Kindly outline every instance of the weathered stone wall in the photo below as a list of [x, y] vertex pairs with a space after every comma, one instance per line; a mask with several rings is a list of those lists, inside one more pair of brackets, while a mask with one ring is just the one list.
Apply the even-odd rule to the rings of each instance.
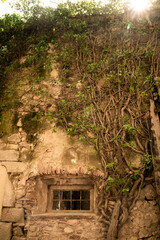
[[[38, 198], [41, 197], [44, 202], [45, 189], [37, 194], [37, 178], [46, 176], [50, 176], [54, 179], [57, 176], [90, 176], [91, 172], [87, 171], [87, 167], [95, 169], [92, 174], [96, 177], [103, 177], [97, 156], [90, 151], [92, 147], [81, 144], [75, 137], [71, 139], [60, 127], [53, 132], [55, 128], [55, 123], [43, 119], [43, 121], [37, 120], [37, 114], [40, 112], [48, 113], [55, 109], [55, 102], [61, 91], [61, 85], [58, 81], [55, 83], [58, 78], [58, 73], [54, 68], [50, 75], [38, 85], [33, 86], [29, 80], [30, 77], [28, 69], [23, 73], [16, 73], [12, 75], [19, 83], [19, 94], [21, 103], [17, 111], [16, 129], [11, 133], [6, 134], [0, 141], [0, 217], [0, 240], [42, 240], [54, 239], [61, 240], [78, 239], [82, 240], [93, 239], [105, 239], [107, 228], [98, 219], [97, 212], [88, 214], [63, 214], [46, 213], [44, 209], [38, 210]], [[118, 240], [135, 240], [146, 239], [153, 240], [157, 239], [159, 227], [159, 213], [154, 186], [152, 186], [153, 180], [149, 180], [143, 188], [140, 195], [133, 208], [127, 221], [119, 232]], [[113, 211], [114, 201], [109, 202], [110, 214]], [[139, 164], [139, 158], [134, 156], [134, 161], [135, 165]], [[25, 75], [25, 81], [20, 80], [23, 75]], [[133, 161], [132, 155], [130, 158]], [[47, 96], [52, 95], [52, 97]]]
[[124, 225], [119, 232], [119, 235], [118, 240], [135, 240], [146, 239], [153, 240], [157, 239], [157, 236], [159, 236], [159, 208], [156, 200], [157, 196], [155, 190], [151, 184], [147, 184], [142, 190], [139, 197], [130, 213], [130, 214], [127, 221]]
[[79, 215], [67, 214], [60, 215], [54, 214], [50, 214], [52, 215], [47, 215], [31, 216], [29, 222], [28, 240], [46, 240], [44, 239], [53, 240], [85, 240], [89, 239], [96, 240], [102, 239], [100, 240], [105, 240], [106, 234], [106, 229], [104, 225], [100, 223], [99, 222], [97, 217], [93, 214], [83, 214]]

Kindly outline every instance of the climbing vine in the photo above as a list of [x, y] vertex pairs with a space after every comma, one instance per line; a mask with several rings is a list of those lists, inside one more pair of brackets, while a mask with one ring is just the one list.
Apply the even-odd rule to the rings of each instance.
[[[133, 208], [135, 202], [145, 181], [145, 178], [152, 175], [153, 140], [151, 134], [150, 128], [149, 101], [156, 92], [156, 85], [153, 78], [159, 74], [159, 47], [158, 43], [159, 33], [158, 25], [152, 25], [145, 18], [131, 19], [129, 15], [120, 13], [113, 14], [111, 15], [96, 15], [91, 18], [87, 16], [78, 17], [76, 16], [68, 17], [67, 30], [63, 29], [63, 33], [59, 41], [52, 47], [56, 50], [55, 60], [59, 62], [61, 67], [62, 97], [57, 104], [57, 112], [55, 115], [61, 125], [65, 128], [67, 133], [72, 136], [78, 136], [78, 139], [84, 143], [93, 146], [93, 152], [99, 156], [105, 177], [98, 183], [97, 188], [99, 193], [98, 202], [98, 207], [101, 218], [108, 226], [108, 233], [107, 240], [116, 239], [117, 228], [123, 225], [127, 219], [129, 211]], [[112, 213], [112, 219], [107, 208], [109, 200], [116, 200], [115, 208]], [[136, 166], [130, 156], [139, 156], [140, 164]]]
[[[33, 11], [32, 16], [26, 14], [25, 21], [16, 17], [6, 17], [0, 20], [2, 33], [5, 20], [9, 22], [8, 34], [14, 29], [20, 34], [22, 44], [20, 48], [14, 43], [18, 39], [16, 31], [9, 41], [5, 43], [6, 35], [4, 35], [1, 47], [1, 64], [5, 68], [11, 65], [12, 61], [16, 59], [17, 55], [12, 56], [7, 54], [9, 50], [19, 50], [19, 56], [27, 55], [25, 62], [16, 67], [35, 66], [39, 77], [49, 70], [52, 63], [58, 64], [60, 72], [59, 78], [62, 86], [61, 97], [57, 101], [57, 107], [55, 112], [49, 112], [46, 117], [50, 120], [54, 119], [65, 128], [68, 135], [75, 136], [85, 144], [92, 146], [92, 150], [100, 159], [104, 176], [96, 185], [98, 193], [97, 204], [101, 220], [107, 224], [108, 228], [107, 240], [116, 240], [117, 229], [124, 224], [134, 204], [147, 177], [152, 176], [153, 168], [153, 141], [151, 133], [149, 110], [149, 102], [157, 93], [157, 88], [154, 78], [160, 74], [159, 65], [159, 40], [160, 36], [159, 19], [155, 6], [147, 16], [133, 17], [132, 13], [126, 8], [122, 8], [116, 1], [103, 7], [99, 4], [83, 1], [77, 4], [70, 3], [60, 4], [56, 10], [39, 8], [40, 12]], [[111, 216], [108, 207], [108, 200], [117, 201]], [[138, 165], [134, 163], [135, 155], [139, 160]], [[47, 53], [51, 47], [52, 54]], [[89, 172], [94, 170], [88, 166]]]

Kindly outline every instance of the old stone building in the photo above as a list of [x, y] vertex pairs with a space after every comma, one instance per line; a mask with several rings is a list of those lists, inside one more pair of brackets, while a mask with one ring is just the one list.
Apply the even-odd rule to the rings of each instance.
[[[61, 86], [59, 82], [52, 84], [58, 77], [58, 72], [54, 69], [48, 77], [38, 85], [33, 86], [29, 84], [30, 73], [30, 69], [26, 69], [21, 72], [15, 72], [10, 78], [13, 83], [15, 78], [19, 82], [18, 91], [23, 107], [19, 107], [16, 113], [16, 117], [13, 122], [14, 110], [6, 113], [6, 127], [12, 129], [11, 133], [0, 140], [0, 240], [67, 240], [71, 239], [80, 240], [90, 240], [106, 239], [107, 227], [101, 220], [97, 210], [97, 193], [96, 182], [103, 178], [103, 174], [99, 160], [96, 154], [92, 153], [90, 146], [85, 146], [76, 139], [78, 138], [68, 136], [60, 126], [55, 129], [55, 122], [43, 121], [37, 121], [35, 113], [39, 113], [55, 107], [54, 103], [59, 96], [61, 90]], [[118, 240], [136, 240], [145, 239], [154, 240], [159, 230], [159, 211], [156, 199], [157, 198], [155, 188], [151, 179], [148, 179], [141, 192], [129, 216], [127, 221], [119, 231]], [[138, 155], [130, 156], [136, 165], [140, 164]], [[112, 213], [115, 202], [110, 200], [108, 203], [110, 213]], [[49, 98], [44, 94], [34, 94], [40, 92], [52, 94], [54, 98]]]

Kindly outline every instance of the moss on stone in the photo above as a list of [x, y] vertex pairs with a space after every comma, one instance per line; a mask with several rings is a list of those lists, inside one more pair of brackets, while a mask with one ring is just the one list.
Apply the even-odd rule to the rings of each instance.
[[7, 135], [9, 135], [13, 133], [17, 132], [18, 128], [17, 127], [17, 123], [18, 119], [17, 112], [14, 110], [9, 110], [11, 109], [4, 111], [1, 112], [0, 125], [0, 135], [1, 137]]
[[43, 124], [43, 120], [40, 115], [40, 114], [36, 112], [32, 112], [26, 115], [22, 118], [22, 122], [23, 130], [27, 133], [27, 137], [26, 140], [31, 143], [31, 142], [35, 142], [37, 139], [37, 134], [42, 128]]

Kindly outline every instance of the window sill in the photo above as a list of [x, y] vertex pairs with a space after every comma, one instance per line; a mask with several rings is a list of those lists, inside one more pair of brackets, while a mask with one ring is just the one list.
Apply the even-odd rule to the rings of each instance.
[[68, 213], [64, 212], [66, 213], [58, 212], [60, 213], [54, 212], [56, 213], [52, 213], [36, 214], [32, 215], [29, 217], [33, 220], [38, 220], [51, 219], [56, 218], [61, 219], [61, 218], [65, 219], [63, 218], [70, 219], [83, 219], [81, 218], [88, 219], [93, 219], [97, 218], [97, 215], [94, 213], [71, 213], [73, 212]]

